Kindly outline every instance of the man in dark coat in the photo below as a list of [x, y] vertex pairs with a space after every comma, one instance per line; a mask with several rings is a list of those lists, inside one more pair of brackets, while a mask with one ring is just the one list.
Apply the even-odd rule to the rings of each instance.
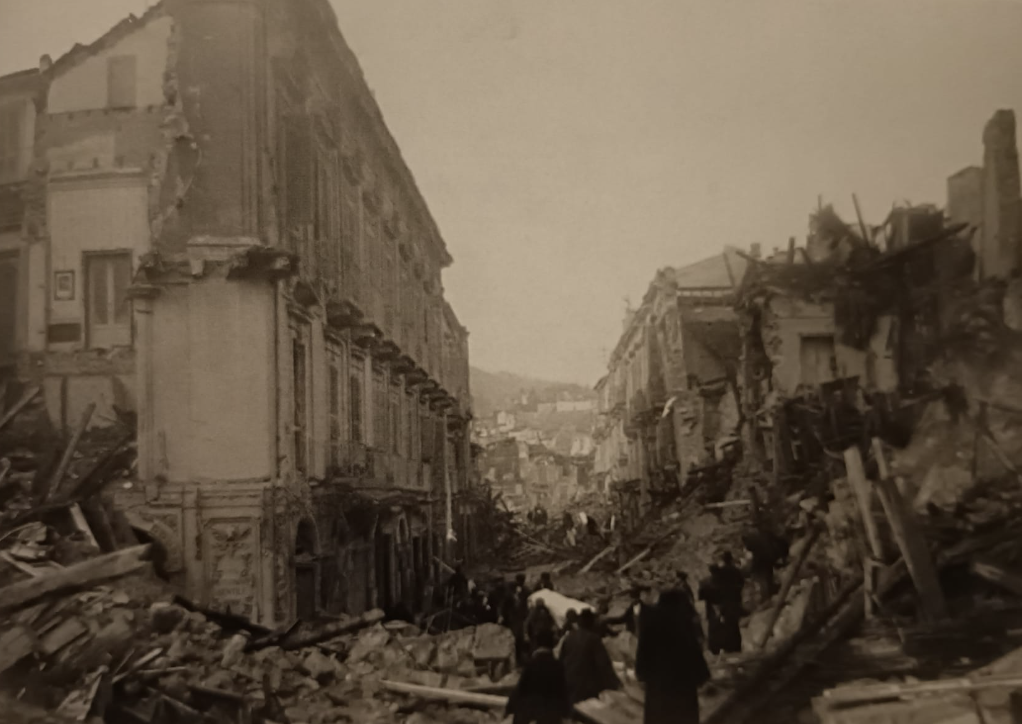
[[562, 645], [560, 656], [566, 672], [570, 700], [572, 704], [598, 697], [602, 691], [621, 688], [621, 684], [609, 655], [597, 630], [597, 621], [595, 613], [587, 608], [578, 615], [578, 627], [567, 634]]
[[612, 625], [625, 624], [626, 630], [634, 635], [638, 635], [640, 624], [646, 614], [648, 613], [650, 606], [644, 601], [644, 597], [651, 595], [651, 592], [639, 586], [635, 586], [632, 590], [632, 600], [627, 610], [620, 616], [605, 618], [603, 623]]
[[556, 642], [556, 623], [551, 612], [540, 598], [535, 604], [526, 621], [525, 628], [526, 636], [531, 650], [535, 650], [538, 642], [545, 634], [549, 634]]
[[717, 655], [723, 650], [723, 625], [720, 611], [721, 603], [720, 579], [719, 566], [714, 564], [710, 568], [710, 577], [701, 584], [699, 590], [699, 599], [705, 602], [707, 619], [707, 647], [710, 653]]
[[641, 629], [636, 657], [636, 676], [645, 686], [644, 724], [699, 724], [698, 688], [710, 679], [710, 672], [690, 626], [691, 608], [684, 593], [679, 590], [669, 590], [663, 594]]
[[572, 704], [568, 694], [567, 681], [563, 664], [553, 654], [554, 641], [552, 633], [544, 631], [536, 642], [537, 647], [525, 665], [515, 689], [508, 699], [505, 716], [513, 716], [513, 724], [561, 724], [572, 716]]
[[525, 574], [517, 574], [515, 578], [515, 583], [513, 589], [514, 596], [518, 601], [520, 606], [525, 606], [531, 593], [526, 584], [526, 578]]
[[463, 572], [462, 568], [459, 564], [454, 570], [447, 582], [447, 588], [453, 601], [459, 601], [468, 595], [468, 580]]
[[717, 577], [716, 586], [718, 590], [719, 603], [718, 607], [721, 625], [721, 647], [724, 652], [731, 653], [740, 653], [742, 648], [740, 621], [745, 612], [743, 602], [744, 576], [734, 563], [733, 558], [730, 552], [724, 552], [723, 557], [723, 564], [717, 570]]

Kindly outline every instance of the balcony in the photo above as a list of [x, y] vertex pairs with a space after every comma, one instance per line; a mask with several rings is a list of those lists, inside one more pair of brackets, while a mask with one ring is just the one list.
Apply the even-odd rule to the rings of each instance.
[[356, 478], [363, 479], [376, 477], [373, 465], [374, 459], [370, 454], [369, 450], [363, 443], [351, 442], [342, 442], [339, 447], [336, 468], [336, 474], [343, 478]]

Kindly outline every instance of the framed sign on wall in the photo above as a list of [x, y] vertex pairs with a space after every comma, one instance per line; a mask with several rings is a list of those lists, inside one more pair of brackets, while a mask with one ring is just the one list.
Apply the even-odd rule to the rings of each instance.
[[72, 269], [68, 271], [56, 271], [54, 274], [54, 299], [64, 301], [69, 300], [73, 300], [75, 296], [75, 273]]

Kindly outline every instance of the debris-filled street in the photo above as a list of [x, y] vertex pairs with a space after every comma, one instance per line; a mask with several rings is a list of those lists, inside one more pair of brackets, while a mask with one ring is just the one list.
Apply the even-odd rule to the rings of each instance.
[[[1022, 60], [1016, 37], [1022, 11], [809, 7], [803, 0], [778, 0], [789, 15], [734, 3], [595, 3], [584, 16], [564, 3], [398, 4], [396, 0], [54, 0], [0, 13], [0, 724], [1008, 724], [1022, 722], [1022, 195], [1015, 112], [1008, 107]], [[1019, 52], [1017, 65], [978, 60]]]

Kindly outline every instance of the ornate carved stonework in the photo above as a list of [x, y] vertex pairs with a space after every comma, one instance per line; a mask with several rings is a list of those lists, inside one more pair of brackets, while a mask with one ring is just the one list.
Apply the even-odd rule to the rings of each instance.
[[257, 580], [258, 542], [255, 528], [248, 520], [214, 519], [207, 524], [206, 536], [209, 553], [207, 561], [210, 598], [218, 608], [230, 608], [231, 612], [246, 616], [253, 616], [254, 604], [258, 591]]
[[273, 551], [274, 573], [274, 620], [279, 623], [283, 623], [289, 618], [291, 606], [291, 582], [290, 547], [291, 533], [282, 492], [277, 490], [276, 500], [272, 513], [272, 520], [274, 535]]

